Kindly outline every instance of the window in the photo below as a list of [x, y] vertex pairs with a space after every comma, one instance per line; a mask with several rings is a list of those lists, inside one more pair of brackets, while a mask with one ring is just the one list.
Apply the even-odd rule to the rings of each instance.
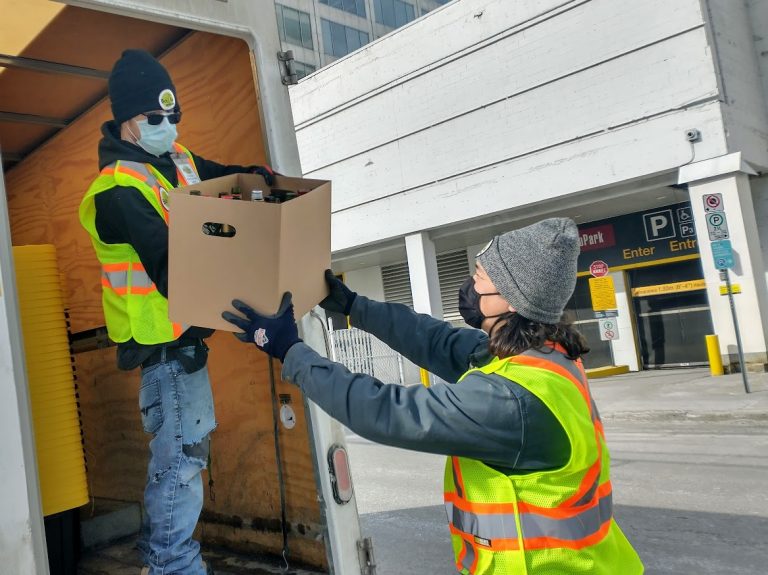
[[398, 28], [415, 19], [415, 9], [413, 5], [402, 0], [374, 0], [375, 16], [378, 23], [394, 28]]
[[323, 19], [321, 20], [324, 48], [324, 52], [329, 55], [337, 57], [342, 57], [356, 50], [369, 42], [369, 35], [365, 32], [327, 20]]
[[320, 3], [351, 13], [363, 18], [366, 18], [365, 0], [320, 0]]
[[294, 68], [298, 79], [303, 78], [316, 70], [316, 66], [298, 61], [294, 61]]
[[276, 3], [280, 39], [287, 42], [310, 49], [314, 48], [309, 14]]

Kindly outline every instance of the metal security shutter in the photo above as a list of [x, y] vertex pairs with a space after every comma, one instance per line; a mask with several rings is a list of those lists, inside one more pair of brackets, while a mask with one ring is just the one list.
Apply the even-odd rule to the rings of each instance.
[[445, 253], [437, 256], [437, 265], [443, 311], [443, 320], [462, 325], [464, 322], [458, 310], [458, 291], [461, 285], [469, 276], [467, 255], [466, 250]]
[[382, 266], [381, 270], [384, 290], [384, 298], [386, 302], [399, 303], [406, 305], [413, 309], [413, 299], [411, 289], [409, 271], [407, 262], [386, 266]]

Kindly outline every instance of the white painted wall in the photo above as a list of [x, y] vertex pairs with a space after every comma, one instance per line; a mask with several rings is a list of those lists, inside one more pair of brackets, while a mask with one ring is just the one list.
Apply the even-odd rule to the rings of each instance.
[[768, 112], [768, 3], [764, 0], [747, 0], [749, 12], [749, 21], [752, 27], [752, 33], [757, 61], [757, 65], [760, 72], [760, 78], [762, 85], [763, 104], [767, 114]]
[[[290, 91], [304, 173], [334, 180], [334, 225], [332, 249], [336, 252], [508, 211], [632, 179], [672, 170], [683, 164], [725, 154], [726, 150], [718, 83], [699, 1], [632, 0], [594, 0], [566, 2], [523, 0], [461, 0], [322, 70]], [[706, 136], [693, 150], [682, 134], [695, 126]]]
[[384, 301], [384, 288], [380, 266], [371, 267], [348, 271], [344, 273], [344, 280], [346, 284], [350, 289], [371, 299], [379, 301]]
[[763, 73], [767, 72], [766, 54], [758, 55], [758, 49], [766, 50], [764, 34], [768, 33], [768, 11], [765, 1], [757, 2], [726, 0], [706, 0], [713, 31], [712, 45], [721, 76], [723, 108], [727, 129], [726, 134], [729, 152], [742, 152], [747, 161], [768, 168], [768, 111], [764, 81], [761, 75], [761, 63]]

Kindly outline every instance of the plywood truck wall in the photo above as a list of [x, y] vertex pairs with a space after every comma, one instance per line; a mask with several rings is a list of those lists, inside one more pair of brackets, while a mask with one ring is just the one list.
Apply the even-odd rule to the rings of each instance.
[[[235, 340], [228, 332], [211, 337], [210, 373], [214, 391], [218, 427], [211, 442], [215, 500], [207, 496], [201, 525], [203, 539], [233, 548], [279, 552], [282, 544], [280, 509], [267, 364], [263, 355]], [[100, 300], [100, 272], [90, 241], [78, 222], [77, 207], [88, 185], [97, 174], [97, 149], [101, 124], [110, 117], [109, 102], [105, 98], [6, 173], [13, 244], [55, 243], [64, 279], [73, 334], [104, 326]], [[265, 157], [251, 57], [247, 45], [241, 40], [193, 31], [161, 57], [175, 81], [184, 115], [179, 141], [206, 158], [227, 163], [264, 163]], [[139, 372], [119, 372], [115, 366], [114, 347], [76, 354], [76, 362], [90, 486], [95, 497], [141, 502], [145, 475], [148, 437], [141, 430], [138, 408]], [[320, 566], [326, 565], [325, 548], [320, 538], [321, 520], [302, 399], [296, 388], [278, 381], [278, 393], [289, 396], [299, 421], [293, 430], [281, 430], [292, 559]], [[67, 6], [30, 45], [40, 52], [48, 42], [109, 54], [107, 70], [127, 45], [90, 43], [90, 31], [124, 30], [125, 26], [141, 26], [141, 21]], [[54, 102], [57, 78], [65, 88], [69, 77], [53, 75], [46, 80]], [[29, 72], [16, 77], [32, 86]], [[146, 23], [147, 29], [157, 30], [157, 25]], [[23, 98], [13, 105], [24, 107]], [[58, 33], [45, 36], [54, 27]], [[16, 108], [17, 113], [34, 113]]]

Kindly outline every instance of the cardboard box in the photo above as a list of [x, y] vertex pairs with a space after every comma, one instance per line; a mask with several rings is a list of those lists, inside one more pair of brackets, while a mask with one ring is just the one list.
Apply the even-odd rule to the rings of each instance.
[[[273, 189], [311, 191], [280, 204], [250, 201], [251, 190], [262, 190], [266, 197], [271, 191], [262, 177], [254, 174], [235, 174], [176, 189], [171, 192], [169, 201], [169, 314], [173, 322], [237, 332], [236, 327], [221, 318], [222, 311], [232, 309], [231, 300], [240, 299], [261, 313], [275, 314], [285, 291], [291, 291], [297, 320], [319, 303], [328, 293], [323, 274], [330, 266], [331, 182], [277, 176]], [[227, 225], [224, 235], [210, 235], [210, 223]], [[219, 198], [220, 194], [230, 194], [236, 187], [242, 192], [242, 200]], [[219, 225], [214, 231], [222, 233]]]

